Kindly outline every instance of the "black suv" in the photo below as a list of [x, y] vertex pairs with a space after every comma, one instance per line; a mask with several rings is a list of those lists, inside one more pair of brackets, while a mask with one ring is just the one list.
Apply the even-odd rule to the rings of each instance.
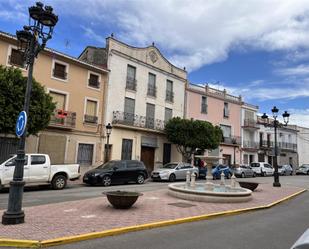
[[136, 160], [112, 160], [89, 171], [84, 174], [83, 181], [84, 183], [92, 185], [98, 185], [109, 186], [112, 184], [127, 183], [132, 181], [142, 185], [147, 177], [148, 179], [148, 174], [145, 166], [143, 162]]

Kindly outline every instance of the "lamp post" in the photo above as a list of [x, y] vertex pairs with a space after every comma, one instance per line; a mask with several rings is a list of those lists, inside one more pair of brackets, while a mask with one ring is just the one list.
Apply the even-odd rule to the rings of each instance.
[[[274, 179], [273, 186], [276, 187], [281, 187], [281, 185], [279, 181], [278, 164], [277, 159], [278, 155], [277, 140], [277, 129], [282, 126], [281, 125], [277, 119], [279, 110], [276, 106], [274, 106], [271, 111], [272, 111], [274, 120], [272, 125], [265, 122], [264, 125], [267, 126], [274, 127], [274, 134], [275, 138], [274, 145], [274, 154], [275, 154], [273, 162], [275, 170], [274, 173]], [[290, 115], [286, 110], [282, 115], [284, 120], [285, 126], [288, 124]], [[268, 118], [268, 116], [265, 112], [262, 116], [262, 119], [266, 121]]]
[[234, 144], [233, 149], [233, 153], [234, 151], [233, 156], [233, 167], [235, 170], [236, 166], [236, 156], [235, 152], [237, 144], [236, 138], [233, 138], [232, 141], [233, 146]]
[[[40, 51], [44, 49], [48, 40], [52, 38], [53, 29], [58, 20], [58, 16], [54, 15], [52, 6], [45, 6], [41, 3], [37, 1], [36, 6], [29, 7], [29, 26], [24, 26], [22, 30], [16, 32], [17, 39], [20, 52], [23, 53], [24, 62], [28, 70], [27, 84], [23, 109], [27, 115], [29, 112], [30, 99], [32, 87], [32, 78], [34, 61]], [[25, 143], [27, 131], [27, 126], [25, 125], [24, 131], [20, 138], [18, 148], [15, 168], [14, 171], [13, 179], [10, 183], [10, 187], [8, 205], [8, 209], [4, 213], [2, 217], [2, 224], [7, 225], [24, 223], [24, 219], [25, 215], [22, 209], [22, 205], [23, 191], [25, 182], [23, 180], [25, 157]]]
[[107, 141], [105, 153], [105, 162], [108, 162], [109, 160], [109, 139], [112, 129], [112, 127], [110, 123], [108, 123], [105, 128], [106, 128]]

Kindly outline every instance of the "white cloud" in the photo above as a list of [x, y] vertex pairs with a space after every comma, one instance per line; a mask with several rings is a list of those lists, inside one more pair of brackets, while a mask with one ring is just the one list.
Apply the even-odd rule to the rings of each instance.
[[309, 109], [289, 109], [288, 111], [290, 114], [289, 123], [304, 127], [308, 127], [309, 129]]
[[101, 43], [103, 48], [103, 46], [105, 41], [105, 38], [104, 37], [97, 34], [89, 27], [81, 26], [81, 27], [85, 32], [85, 36], [91, 39]]
[[283, 68], [282, 68], [275, 71], [277, 74], [284, 76], [302, 76], [309, 75], [309, 65], [306, 65], [302, 64], [295, 67]]

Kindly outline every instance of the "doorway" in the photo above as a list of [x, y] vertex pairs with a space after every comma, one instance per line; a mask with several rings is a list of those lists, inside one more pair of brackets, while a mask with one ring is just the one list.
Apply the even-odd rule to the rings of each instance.
[[143, 146], [141, 148], [141, 160], [144, 163], [149, 174], [154, 170], [154, 162], [155, 148], [151, 147], [147, 147]]

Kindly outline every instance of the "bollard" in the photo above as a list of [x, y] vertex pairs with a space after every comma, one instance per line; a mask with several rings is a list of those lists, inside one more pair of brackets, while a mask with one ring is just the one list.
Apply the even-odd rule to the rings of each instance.
[[190, 171], [187, 171], [186, 174], [186, 186], [188, 186], [189, 188], [190, 184]]
[[234, 174], [234, 172], [231, 178], [231, 187], [234, 188], [236, 187], [236, 178]]
[[222, 170], [221, 176], [221, 180], [220, 185], [225, 186], [225, 175], [223, 171]]

